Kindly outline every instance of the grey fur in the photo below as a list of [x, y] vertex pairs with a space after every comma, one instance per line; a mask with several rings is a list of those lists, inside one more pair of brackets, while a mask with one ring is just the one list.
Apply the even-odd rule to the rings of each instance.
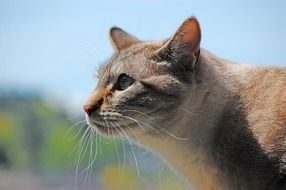
[[[107, 94], [102, 106], [105, 107], [100, 112], [91, 114], [88, 118], [90, 125], [97, 128], [102, 134], [108, 135], [104, 128], [109, 128], [112, 135], [119, 135], [118, 130], [111, 130], [119, 124], [127, 135], [140, 145], [146, 147], [160, 156], [191, 183], [195, 183], [199, 190], [209, 188], [227, 190], [286, 190], [285, 136], [281, 136], [283, 141], [276, 145], [277, 149], [272, 149], [271, 156], [261, 144], [249, 123], [249, 112], [245, 109], [246, 105], [242, 96], [240, 85], [247, 84], [251, 81], [237, 73], [237, 67], [244, 68], [239, 71], [251, 74], [253, 68], [246, 66], [246, 67], [219, 59], [201, 48], [200, 58], [194, 67], [188, 67], [196, 61], [194, 53], [183, 59], [177, 57], [167, 58], [157, 52], [167, 41], [154, 41], [137, 43], [117, 53], [100, 69], [98, 85], [87, 105], [93, 104], [100, 91], [115, 84], [119, 75], [124, 73], [134, 78], [136, 82], [125, 91], [112, 91]], [[191, 169], [202, 171], [201, 177], [195, 180], [196, 174], [192, 173]], [[201, 179], [205, 175], [211, 179]], [[184, 51], [183, 55], [187, 55]]]

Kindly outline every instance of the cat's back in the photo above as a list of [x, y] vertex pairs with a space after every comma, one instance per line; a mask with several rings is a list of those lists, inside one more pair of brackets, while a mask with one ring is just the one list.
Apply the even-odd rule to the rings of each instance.
[[254, 126], [259, 125], [260, 127], [259, 131], [259, 136], [263, 136], [263, 132], [265, 132], [261, 130], [261, 126], [268, 127], [264, 130], [271, 129], [274, 133], [275, 129], [283, 128], [285, 132], [286, 126], [286, 69], [276, 68], [252, 68], [247, 74], [249, 78], [247, 82], [242, 85], [240, 91], [240, 96], [242, 100], [243, 106], [248, 116], [248, 121], [251, 122], [249, 126]]
[[245, 83], [241, 86], [240, 95], [242, 103], [247, 119], [249, 128], [261, 146], [261, 147], [270, 158], [276, 160], [282, 173], [286, 174], [286, 69], [280, 68], [258, 68], [252, 67], [247, 73], [247, 78]]

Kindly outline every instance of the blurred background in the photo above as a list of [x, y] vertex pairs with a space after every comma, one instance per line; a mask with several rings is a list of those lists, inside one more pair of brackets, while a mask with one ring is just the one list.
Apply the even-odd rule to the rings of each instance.
[[184, 19], [194, 14], [201, 22], [202, 34], [202, 47], [223, 58], [251, 64], [282, 66], [286, 66], [286, 1], [246, 0], [234, 1], [224, 0], [208, 1], [178, 0], [174, 1], [156, 0], [133, 1], [129, 0], [111, 1], [84, 0], [80, 1], [64, 0], [0, 0], [0, 190], [64, 190], [68, 189], [93, 190], [176, 190], [191, 189], [175, 176], [165, 165], [149, 152], [140, 148], [124, 139], [108, 139], [85, 132], [84, 117], [82, 109], [85, 100], [96, 85], [95, 71], [113, 52], [108, 39], [108, 31], [111, 26], [118, 26], [144, 40], [164, 39], [172, 34]]

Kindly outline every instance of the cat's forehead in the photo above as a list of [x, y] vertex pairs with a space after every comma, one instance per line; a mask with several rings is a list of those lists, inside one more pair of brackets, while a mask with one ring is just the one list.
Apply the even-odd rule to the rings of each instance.
[[153, 42], [146, 42], [137, 44], [112, 56], [108, 61], [99, 68], [98, 72], [99, 74], [99, 78], [105, 76], [113, 77], [117, 77], [113, 75], [118, 75], [122, 73], [127, 74], [136, 78], [136, 76], [139, 78], [148, 76], [157, 72], [157, 67], [156, 62], [149, 58], [163, 45], [164, 41], [155, 41]]
[[164, 42], [165, 41], [152, 41], [148, 42], [143, 42], [135, 44], [130, 47], [126, 49], [121, 51], [117, 54], [116, 55], [112, 61], [114, 62], [123, 61], [127, 61], [133, 58], [138, 58], [139, 61], [141, 57], [142, 58], [150, 58], [157, 50], [163, 46]]

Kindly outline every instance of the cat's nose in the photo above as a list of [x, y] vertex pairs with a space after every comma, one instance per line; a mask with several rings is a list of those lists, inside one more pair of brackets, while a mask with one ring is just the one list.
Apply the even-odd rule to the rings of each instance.
[[84, 112], [88, 114], [90, 116], [92, 113], [97, 112], [98, 114], [101, 105], [103, 101], [103, 99], [100, 99], [100, 100], [95, 103], [96, 104], [92, 104], [84, 105], [83, 108]]
[[84, 105], [83, 108], [84, 112], [88, 114], [89, 116], [93, 111], [93, 107], [89, 105]]

